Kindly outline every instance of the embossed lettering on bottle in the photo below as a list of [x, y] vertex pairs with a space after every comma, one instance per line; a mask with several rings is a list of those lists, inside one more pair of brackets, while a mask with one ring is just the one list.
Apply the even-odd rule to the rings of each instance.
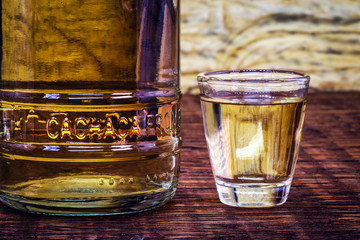
[[[4, 118], [2, 122], [4, 131], [1, 135], [2, 141], [13, 141], [30, 142], [35, 140], [38, 142], [65, 142], [69, 141], [74, 142], [91, 143], [109, 143], [114, 142], [124, 144], [141, 140], [149, 140], [154, 138], [175, 135], [178, 130], [180, 110], [176, 103], [170, 112], [152, 114], [153, 109], [146, 109], [138, 111], [120, 112], [105, 113], [103, 112], [93, 114], [89, 112], [73, 112], [55, 113], [47, 111], [23, 110], [13, 110], [8, 118]], [[37, 133], [31, 135], [31, 139], [28, 139], [29, 136], [28, 131]]]

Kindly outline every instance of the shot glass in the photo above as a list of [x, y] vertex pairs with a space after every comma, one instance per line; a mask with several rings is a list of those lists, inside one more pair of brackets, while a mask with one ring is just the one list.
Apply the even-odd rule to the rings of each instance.
[[305, 110], [307, 94], [310, 78], [307, 74], [283, 70], [238, 70], [236, 71], [223, 71], [204, 73], [199, 74], [197, 79], [200, 90], [201, 103], [205, 134], [213, 173], [219, 197], [222, 203], [232, 206], [245, 207], [270, 207], [283, 204], [287, 200], [294, 173], [298, 155]]

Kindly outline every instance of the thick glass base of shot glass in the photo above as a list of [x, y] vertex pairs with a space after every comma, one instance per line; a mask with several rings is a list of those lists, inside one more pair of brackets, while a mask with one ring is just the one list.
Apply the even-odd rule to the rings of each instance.
[[216, 180], [216, 184], [219, 197], [220, 201], [225, 204], [230, 206], [241, 207], [255, 208], [260, 207], [271, 207], [281, 205], [285, 203], [288, 197], [290, 189], [291, 183], [291, 179], [286, 181], [275, 183], [226, 183], [222, 181]]

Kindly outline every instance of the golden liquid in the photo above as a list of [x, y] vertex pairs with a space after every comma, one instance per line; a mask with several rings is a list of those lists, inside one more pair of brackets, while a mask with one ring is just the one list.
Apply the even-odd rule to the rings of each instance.
[[[2, 102], [0, 131], [0, 192], [5, 201], [18, 201], [27, 206], [19, 208], [26, 211], [56, 214], [106, 214], [137, 211], [148, 208], [170, 199], [174, 195], [179, 175], [179, 154], [181, 142], [179, 135], [180, 123], [180, 110], [177, 98], [171, 101], [142, 104], [104, 105], [80, 105], [14, 104], [14, 102]], [[108, 210], [119, 207], [115, 210]]]
[[[138, 211], [154, 206], [173, 197], [176, 188], [178, 176], [180, 139], [180, 121], [178, 75], [178, 30], [177, 1], [79, 0], [56, 1], [50, 0], [2, 0], [1, 5], [1, 39], [2, 47], [0, 133], [1, 146], [0, 153], [0, 189], [3, 201], [14, 207], [13, 201], [22, 203], [21, 210], [60, 214], [101, 214]], [[93, 210], [113, 208], [117, 210]]]
[[1, 24], [3, 57], [1, 76], [4, 89], [24, 89], [37, 92], [41, 89], [51, 92], [85, 90], [98, 93], [96, 90], [134, 90], [141, 87], [158, 87], [164, 85], [175, 85], [178, 80], [178, 36], [177, 5], [176, 1], [109, 0], [105, 1], [93, 0], [68, 0], [64, 1], [42, 0], [3, 0], [1, 4], [2, 20]]
[[125, 109], [126, 105], [111, 109], [107, 105], [103, 110], [90, 106], [76, 106], [56, 105], [52, 106], [44, 105], [33, 105], [28, 109], [24, 109], [23, 105], [15, 107], [3, 102], [2, 119], [0, 171], [0, 189], [6, 193], [30, 198], [53, 199], [65, 199], [88, 198], [137, 194], [148, 192], [164, 191], [175, 186], [178, 173], [179, 140], [177, 136], [179, 127], [178, 117], [179, 105], [171, 102], [158, 106], [147, 107], [140, 111], [136, 108]]
[[227, 103], [211, 102], [207, 100], [203, 100], [202, 105], [204, 116], [205, 132], [209, 150], [211, 162], [215, 177], [219, 181], [225, 183], [272, 183], [283, 182], [292, 178], [298, 153], [305, 107], [305, 102], [286, 103], [261, 105], [231, 104]]

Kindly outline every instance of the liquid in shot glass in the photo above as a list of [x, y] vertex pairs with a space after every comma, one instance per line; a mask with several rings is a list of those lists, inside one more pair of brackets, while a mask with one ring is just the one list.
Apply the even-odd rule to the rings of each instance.
[[226, 205], [242, 207], [269, 207], [283, 204], [287, 200], [297, 160], [305, 110], [307, 93], [310, 77], [304, 74], [290, 71], [276, 70], [241, 70], [204, 73], [198, 75], [205, 134], [207, 142], [211, 164], [220, 200]]

